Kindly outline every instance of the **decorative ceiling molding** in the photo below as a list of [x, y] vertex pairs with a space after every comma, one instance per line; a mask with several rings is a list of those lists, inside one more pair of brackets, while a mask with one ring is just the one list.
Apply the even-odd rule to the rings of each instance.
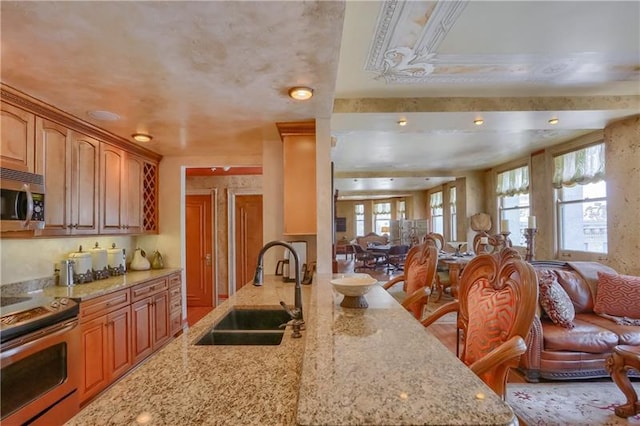
[[472, 55], [440, 54], [437, 50], [469, 1], [405, 1], [393, 0], [383, 2], [377, 20], [374, 35], [364, 69], [375, 73], [374, 79], [384, 79], [387, 84], [422, 84], [427, 83], [458, 84], [513, 82], [552, 82], [569, 81], [577, 83], [591, 83], [609, 81], [632, 81], [640, 78], [640, 71], [637, 66], [637, 52], [627, 52], [611, 54], [588, 52], [576, 52], [569, 55], [535, 54], [520, 53], [516, 55], [478, 54]]

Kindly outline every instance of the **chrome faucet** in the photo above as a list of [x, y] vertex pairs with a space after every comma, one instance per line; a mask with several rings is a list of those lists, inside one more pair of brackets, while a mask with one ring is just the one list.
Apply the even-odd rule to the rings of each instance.
[[292, 319], [301, 321], [303, 324], [302, 301], [301, 291], [300, 262], [299, 256], [293, 246], [283, 241], [272, 241], [265, 244], [259, 252], [257, 265], [253, 283], [254, 286], [261, 286], [263, 283], [263, 261], [264, 253], [270, 248], [274, 246], [282, 246], [288, 249], [293, 254], [295, 271], [295, 299], [294, 297], [295, 308], [290, 312], [294, 312], [297, 317], [296, 319], [292, 314]]

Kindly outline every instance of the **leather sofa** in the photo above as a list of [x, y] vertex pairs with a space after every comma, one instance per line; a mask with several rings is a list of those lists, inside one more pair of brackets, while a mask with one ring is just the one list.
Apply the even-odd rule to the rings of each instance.
[[[557, 281], [567, 293], [575, 310], [574, 328], [566, 328], [556, 324], [542, 314], [542, 308], [538, 305], [538, 311], [526, 341], [528, 351], [521, 357], [519, 368], [528, 382], [536, 382], [541, 379], [556, 380], [565, 380], [610, 377], [605, 368], [605, 361], [616, 345], [640, 345], [640, 326], [630, 325], [619, 325], [615, 322], [597, 315], [593, 310], [597, 288], [597, 271], [612, 273], [612, 269], [595, 262], [576, 262], [532, 261], [540, 280], [542, 270], [551, 270], [557, 277]], [[631, 370], [628, 375], [640, 377], [639, 373]]]

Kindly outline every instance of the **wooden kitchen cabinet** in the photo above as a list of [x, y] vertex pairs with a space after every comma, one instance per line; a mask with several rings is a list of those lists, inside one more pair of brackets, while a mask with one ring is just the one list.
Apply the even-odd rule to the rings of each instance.
[[143, 188], [145, 176], [145, 161], [141, 158], [127, 152], [117, 147], [102, 142], [100, 151], [101, 163], [101, 185], [102, 190], [100, 212], [101, 212], [100, 227], [100, 233], [112, 233], [138, 234], [144, 231], [143, 219], [144, 215], [144, 207]]
[[182, 288], [181, 273], [177, 273], [169, 276], [169, 298], [170, 306], [169, 310], [170, 320], [169, 331], [171, 336], [174, 336], [182, 330]]
[[42, 174], [42, 160], [37, 155], [35, 141], [35, 115], [29, 112], [5, 102], [0, 102], [0, 167], [18, 171]]
[[132, 292], [132, 296], [133, 302], [131, 306], [132, 310], [133, 334], [133, 362], [135, 364], [147, 357], [165, 343], [167, 342], [170, 336], [169, 319], [169, 302], [168, 279], [166, 277], [133, 287]]
[[316, 187], [316, 154], [315, 121], [296, 123], [276, 123], [283, 143], [283, 156], [284, 178], [283, 194], [284, 208], [283, 212], [284, 218], [283, 235], [313, 235], [317, 234]]
[[79, 392], [81, 403], [85, 402], [101, 391], [131, 368], [132, 364], [132, 357], [131, 342], [132, 328], [130, 298], [131, 290], [127, 289], [96, 298], [80, 304], [80, 324], [82, 340], [82, 371]]
[[45, 119], [36, 117], [36, 135], [37, 145], [44, 158], [45, 189], [46, 193], [45, 228], [37, 231], [37, 235], [77, 235], [98, 233], [98, 201], [99, 142], [87, 136]]

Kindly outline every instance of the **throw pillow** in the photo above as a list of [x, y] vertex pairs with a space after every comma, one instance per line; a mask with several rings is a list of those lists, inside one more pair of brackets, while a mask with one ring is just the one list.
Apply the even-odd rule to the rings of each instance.
[[558, 282], [555, 274], [549, 270], [542, 270], [538, 272], [539, 298], [540, 304], [547, 315], [554, 323], [563, 327], [570, 329], [576, 327], [573, 323], [575, 316], [575, 312], [573, 304], [567, 293]]
[[601, 314], [601, 313], [613, 316], [626, 317], [634, 319], [640, 319], [640, 277], [626, 275], [598, 272], [598, 284], [594, 312]]

